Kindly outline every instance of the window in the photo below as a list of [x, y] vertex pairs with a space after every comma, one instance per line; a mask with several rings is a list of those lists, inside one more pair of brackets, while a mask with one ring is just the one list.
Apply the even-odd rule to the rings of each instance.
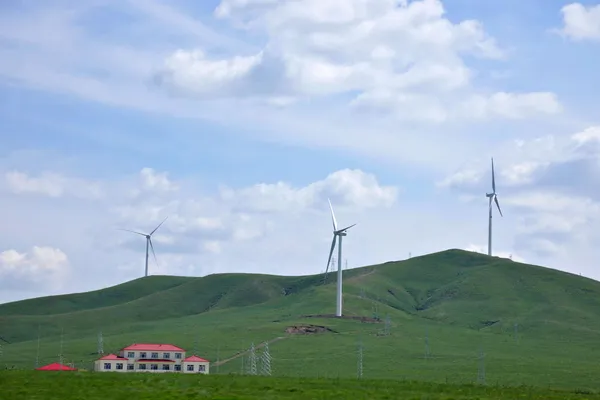
[[163, 358], [165, 359], [169, 359], [170, 357], [170, 353], [166, 352], [164, 353], [163, 354]]
[[187, 365], [187, 371], [194, 371], [194, 365]]
[[180, 370], [181, 372], [181, 365], [175, 365], [174, 368], [174, 370], [179, 372]]
[[158, 370], [158, 364], [151, 364], [151, 370]]
[[104, 363], [104, 369], [106, 370], [110, 370], [111, 368], [111, 363]]
[[162, 366], [162, 370], [165, 371], [169, 371], [170, 369], [170, 365], [168, 364], [163, 364]]
[[140, 354], [140, 358], [142, 359], [146, 359], [147, 357], [147, 353], [145, 352], [141, 352]]
[[157, 352], [153, 352], [151, 355], [151, 358], [154, 359], [158, 359], [158, 354]]
[[176, 359], [180, 359], [182, 358], [182, 354], [180, 353], [175, 353], [175, 357]]
[[138, 367], [139, 370], [145, 370], [147, 369], [146, 366], [147, 368], [146, 364], [139, 364]]
[[134, 370], [134, 364], [128, 364], [127, 366], [127, 370]]
[[116, 363], [116, 369], [119, 370], [123, 370], [123, 363]]
[[205, 365], [199, 365], [199, 370], [200, 372], [204, 372], [205, 370]]
[[127, 354], [127, 358], [135, 358], [135, 352], [128, 352]]

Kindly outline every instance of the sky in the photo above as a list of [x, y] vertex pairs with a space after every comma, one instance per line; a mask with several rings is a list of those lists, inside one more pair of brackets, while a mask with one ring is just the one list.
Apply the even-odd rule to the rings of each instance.
[[331, 199], [339, 225], [355, 224], [344, 241], [344, 261], [351, 268], [456, 248], [486, 253], [491, 162], [494, 157], [498, 198], [503, 215], [493, 212], [493, 255], [600, 279], [599, 260], [600, 185], [600, 123], [599, 119], [600, 5], [596, 1], [510, 0], [499, 2], [472, 0], [108, 0], [17, 0], [0, 4], [0, 302], [54, 294], [95, 290], [144, 276], [145, 238], [119, 229], [149, 232], [168, 217], [153, 237], [157, 260], [150, 258], [149, 274], [199, 276], [230, 271], [291, 275], [324, 273], [333, 232], [327, 199]]

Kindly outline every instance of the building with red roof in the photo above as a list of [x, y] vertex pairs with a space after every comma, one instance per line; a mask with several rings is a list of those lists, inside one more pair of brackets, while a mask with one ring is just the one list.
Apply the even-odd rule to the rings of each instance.
[[58, 363], [51, 363], [51, 364], [37, 368], [36, 369], [36, 370], [43, 371], [77, 371], [77, 369]]
[[210, 361], [194, 355], [186, 357], [186, 351], [182, 348], [169, 344], [133, 344], [120, 350], [118, 354], [109, 354], [100, 358], [95, 361], [95, 370], [105, 372], [158, 372], [163, 373], [170, 372], [195, 373], [208, 374]]

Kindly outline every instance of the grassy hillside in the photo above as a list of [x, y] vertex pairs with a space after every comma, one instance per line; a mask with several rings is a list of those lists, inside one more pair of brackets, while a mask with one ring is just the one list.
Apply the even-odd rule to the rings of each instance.
[[[379, 322], [306, 316], [333, 313], [335, 309], [335, 272], [323, 285], [322, 276], [291, 277], [245, 274], [218, 274], [201, 278], [149, 277], [94, 292], [34, 299], [0, 305], [0, 333], [13, 344], [3, 346], [0, 364], [24, 368], [33, 368], [38, 352], [38, 326], [42, 337], [39, 348], [40, 364], [57, 360], [61, 347], [60, 334], [63, 330], [62, 351], [66, 359], [85, 369], [95, 358], [97, 332], [103, 331], [105, 352], [114, 351], [133, 342], [170, 342], [197, 352], [213, 361], [213, 373], [240, 373], [249, 355], [239, 353], [269, 340], [274, 374], [287, 376], [344, 377], [356, 376], [359, 342], [363, 349], [364, 377], [414, 379], [444, 382], [469, 383], [477, 380], [478, 370], [485, 369], [486, 382], [516, 385], [533, 384], [572, 388], [600, 388], [595, 377], [600, 373], [598, 342], [600, 335], [600, 283], [568, 273], [459, 250], [450, 250], [404, 261], [360, 268], [344, 272], [344, 314], [348, 316], [379, 316]], [[287, 327], [310, 324], [327, 327], [331, 331], [310, 335], [286, 334]]]

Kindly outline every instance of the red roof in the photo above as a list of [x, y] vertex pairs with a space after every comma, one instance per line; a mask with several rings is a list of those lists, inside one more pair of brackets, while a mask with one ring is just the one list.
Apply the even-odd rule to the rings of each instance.
[[185, 350], [179, 347], [169, 344], [133, 344], [129, 346], [122, 349], [122, 350], [127, 351], [136, 351], [134, 350], [141, 351], [167, 351], [184, 352]]
[[139, 362], [144, 362], [161, 363], [168, 362], [172, 363], [176, 361], [169, 359], [140, 359], [136, 361]]
[[99, 360], [128, 360], [128, 358], [122, 357], [114, 354], [110, 354], [100, 358]]
[[59, 363], [53, 363], [42, 367], [36, 368], [36, 370], [47, 371], [75, 371], [78, 369], [66, 366]]
[[183, 360], [185, 362], [209, 362], [208, 360], [201, 358], [197, 356], [193, 355], [193, 356], [188, 357]]

